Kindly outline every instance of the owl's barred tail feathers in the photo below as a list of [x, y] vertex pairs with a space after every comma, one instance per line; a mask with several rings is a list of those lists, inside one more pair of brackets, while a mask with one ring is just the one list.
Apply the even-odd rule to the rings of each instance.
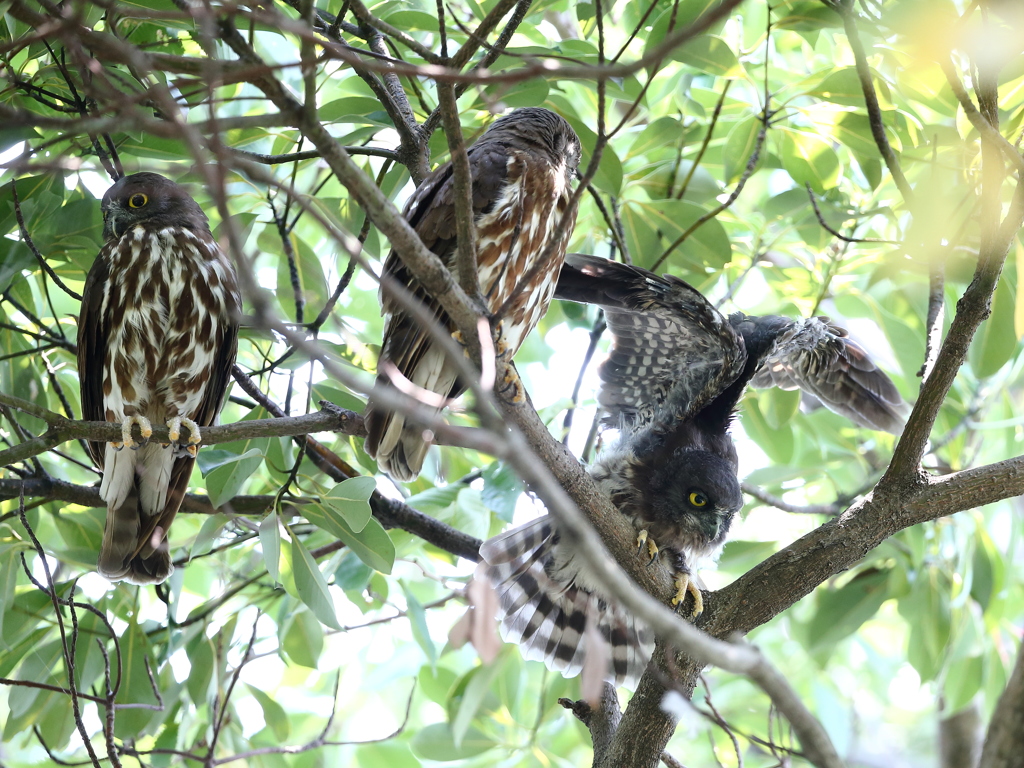
[[[372, 395], [365, 416], [367, 435], [364, 445], [367, 454], [376, 459], [381, 470], [386, 472], [396, 481], [405, 482], [413, 480], [420, 474], [430, 444], [424, 440], [424, 428], [408, 421], [402, 414], [374, 406]], [[447, 397], [456, 388], [457, 372], [446, 358], [443, 350], [427, 346], [411, 372], [402, 372], [415, 387]], [[378, 375], [378, 386], [386, 385], [387, 372]]]
[[[525, 659], [543, 661], [548, 668], [570, 678], [581, 672], [595, 630], [611, 648], [611, 664], [605, 678], [615, 684], [635, 688], [653, 653], [654, 641], [653, 632], [622, 609], [581, 586], [573, 579], [563, 584], [548, 573], [555, 573], [557, 535], [550, 517], [545, 516], [492, 538], [484, 543], [480, 551], [486, 565], [484, 572], [499, 597], [500, 632], [506, 642], [518, 644]], [[557, 573], [568, 573], [572, 568], [568, 562]]]

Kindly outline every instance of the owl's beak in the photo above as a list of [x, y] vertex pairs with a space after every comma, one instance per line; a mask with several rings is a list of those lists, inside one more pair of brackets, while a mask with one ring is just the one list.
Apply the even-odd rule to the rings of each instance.
[[124, 234], [127, 226], [127, 222], [124, 215], [125, 211], [118, 203], [111, 203], [103, 212], [103, 219], [104, 223], [103, 236], [105, 240], [118, 239]]

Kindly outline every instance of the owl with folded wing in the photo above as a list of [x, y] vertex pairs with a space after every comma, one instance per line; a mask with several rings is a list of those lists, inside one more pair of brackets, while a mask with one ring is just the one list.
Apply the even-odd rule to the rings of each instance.
[[[739, 400], [748, 385], [803, 389], [860, 425], [895, 432], [901, 431], [906, 407], [892, 382], [844, 332], [823, 318], [750, 317], [738, 312], [726, 319], [698, 291], [678, 278], [594, 257], [570, 253], [559, 279], [555, 297], [602, 306], [613, 341], [608, 358], [601, 366], [598, 401], [622, 436], [589, 470], [597, 486], [636, 527], [638, 552], [644, 559], [663, 558], [675, 573], [676, 593], [672, 602], [681, 608], [692, 596], [692, 616], [702, 612], [702, 596], [692, 577], [696, 569], [719, 554], [734, 517], [742, 505], [737, 454], [728, 430]], [[571, 549], [561, 545], [556, 524], [548, 515], [487, 540], [481, 549], [486, 574], [499, 595], [501, 631], [506, 641], [519, 643], [525, 657], [540, 660], [569, 677], [581, 671], [593, 627], [611, 649], [610, 682], [634, 687], [650, 659], [655, 638], [649, 629], [620, 606], [602, 596], [597, 581]]]
[[[568, 121], [544, 108], [520, 108], [495, 121], [467, 151], [472, 185], [479, 286], [492, 320], [499, 321], [501, 352], [512, 355], [548, 309], [576, 217], [576, 208], [569, 208], [582, 147]], [[387, 294], [382, 284], [381, 300], [387, 318], [378, 368], [378, 387], [398, 376], [449, 401], [466, 390], [455, 365], [413, 314]], [[397, 413], [379, 406], [372, 395], [366, 414], [367, 437], [364, 448], [394, 480], [410, 481], [420, 473], [429, 446], [423, 428]], [[405, 216], [425, 244], [454, 272], [457, 247], [454, 182], [452, 164], [447, 162], [422, 182], [406, 206]], [[428, 295], [393, 251], [384, 264], [383, 275], [403, 283], [449, 333], [456, 329], [437, 300]]]
[[[159, 174], [145, 172], [122, 177], [103, 196], [104, 243], [87, 276], [79, 319], [78, 362], [83, 413], [85, 419], [121, 423], [123, 436], [117, 443], [89, 442], [90, 455], [102, 472], [100, 494], [108, 508], [97, 571], [109, 579], [142, 584], [163, 582], [172, 571], [167, 534], [186, 492], [201, 437], [199, 428], [212, 425], [221, 407], [236, 354], [240, 300], [234, 266], [213, 239], [205, 213], [183, 187]], [[169, 426], [170, 446], [149, 441], [153, 422]], [[142, 443], [133, 438], [133, 426], [140, 430]]]

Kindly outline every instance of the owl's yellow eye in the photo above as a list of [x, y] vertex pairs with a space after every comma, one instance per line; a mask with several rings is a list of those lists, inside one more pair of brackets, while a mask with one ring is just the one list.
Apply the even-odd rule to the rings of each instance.
[[689, 495], [689, 502], [696, 507], [703, 507], [708, 504], [708, 500], [706, 496], [699, 492], [691, 492]]
[[130, 196], [128, 203], [131, 208], [140, 208], [144, 206], [148, 203], [148, 196], [141, 193]]

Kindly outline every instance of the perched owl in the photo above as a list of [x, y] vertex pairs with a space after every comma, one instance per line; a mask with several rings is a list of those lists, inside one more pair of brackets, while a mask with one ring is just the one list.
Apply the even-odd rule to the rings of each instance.
[[[717, 556], [742, 501], [735, 448], [727, 430], [746, 385], [799, 387], [816, 395], [828, 406], [865, 426], [900, 431], [906, 407], [892, 382], [843, 331], [821, 318], [750, 317], [738, 313], [726, 319], [691, 286], [676, 278], [593, 257], [570, 254], [562, 271], [556, 297], [602, 305], [613, 342], [609, 355], [598, 371], [602, 382], [598, 400], [622, 436], [589, 470], [598, 488], [633, 522], [638, 532], [637, 546], [645, 558], [666, 557], [676, 576], [677, 593], [672, 603], [681, 606], [688, 593], [694, 597], [693, 615], [702, 611], [702, 597], [690, 576], [701, 563]], [[499, 595], [502, 634], [507, 641], [519, 643], [526, 658], [540, 660], [569, 677], [581, 669], [587, 646], [586, 626], [591, 622], [612, 648], [609, 681], [634, 687], [652, 654], [654, 637], [648, 628], [614, 603], [603, 598], [580, 559], [561, 544], [552, 518], [545, 516], [489, 540], [481, 548], [486, 573]]]
[[[582, 147], [570, 124], [553, 112], [540, 108], [523, 108], [495, 121], [468, 150], [476, 228], [479, 285], [493, 319], [500, 322], [502, 352], [514, 354], [549, 306], [576, 216], [573, 208], [558, 231], [572, 196], [571, 179], [576, 175]], [[382, 289], [381, 302], [387, 318], [378, 370], [378, 386], [386, 384], [390, 365], [416, 386], [453, 399], [466, 389], [455, 368], [424, 328]], [[452, 164], [446, 162], [422, 183], [406, 206], [404, 215], [426, 245], [454, 272], [457, 246]], [[421, 427], [408, 423], [402, 415], [377, 407], [372, 397], [366, 414], [366, 451], [396, 480], [409, 481], [419, 474], [428, 448]], [[383, 274], [407, 286], [449, 332], [456, 330], [440, 305], [421, 288], [393, 251], [385, 262]], [[539, 262], [552, 238], [556, 245], [544, 264]]]
[[[234, 266], [212, 238], [206, 215], [181, 186], [155, 173], [139, 173], [121, 178], [106, 193], [102, 202], [105, 243], [87, 275], [79, 320], [78, 363], [84, 419], [122, 423], [122, 441], [115, 443], [89, 442], [90, 453], [103, 474], [100, 493], [108, 508], [97, 571], [107, 578], [141, 584], [162, 582], [172, 571], [166, 535], [186, 492], [200, 439], [200, 428], [213, 424], [221, 406], [236, 353], [240, 303]], [[172, 446], [148, 442], [154, 421], [169, 426]], [[139, 444], [131, 435], [132, 425], [138, 425], [144, 440]]]

